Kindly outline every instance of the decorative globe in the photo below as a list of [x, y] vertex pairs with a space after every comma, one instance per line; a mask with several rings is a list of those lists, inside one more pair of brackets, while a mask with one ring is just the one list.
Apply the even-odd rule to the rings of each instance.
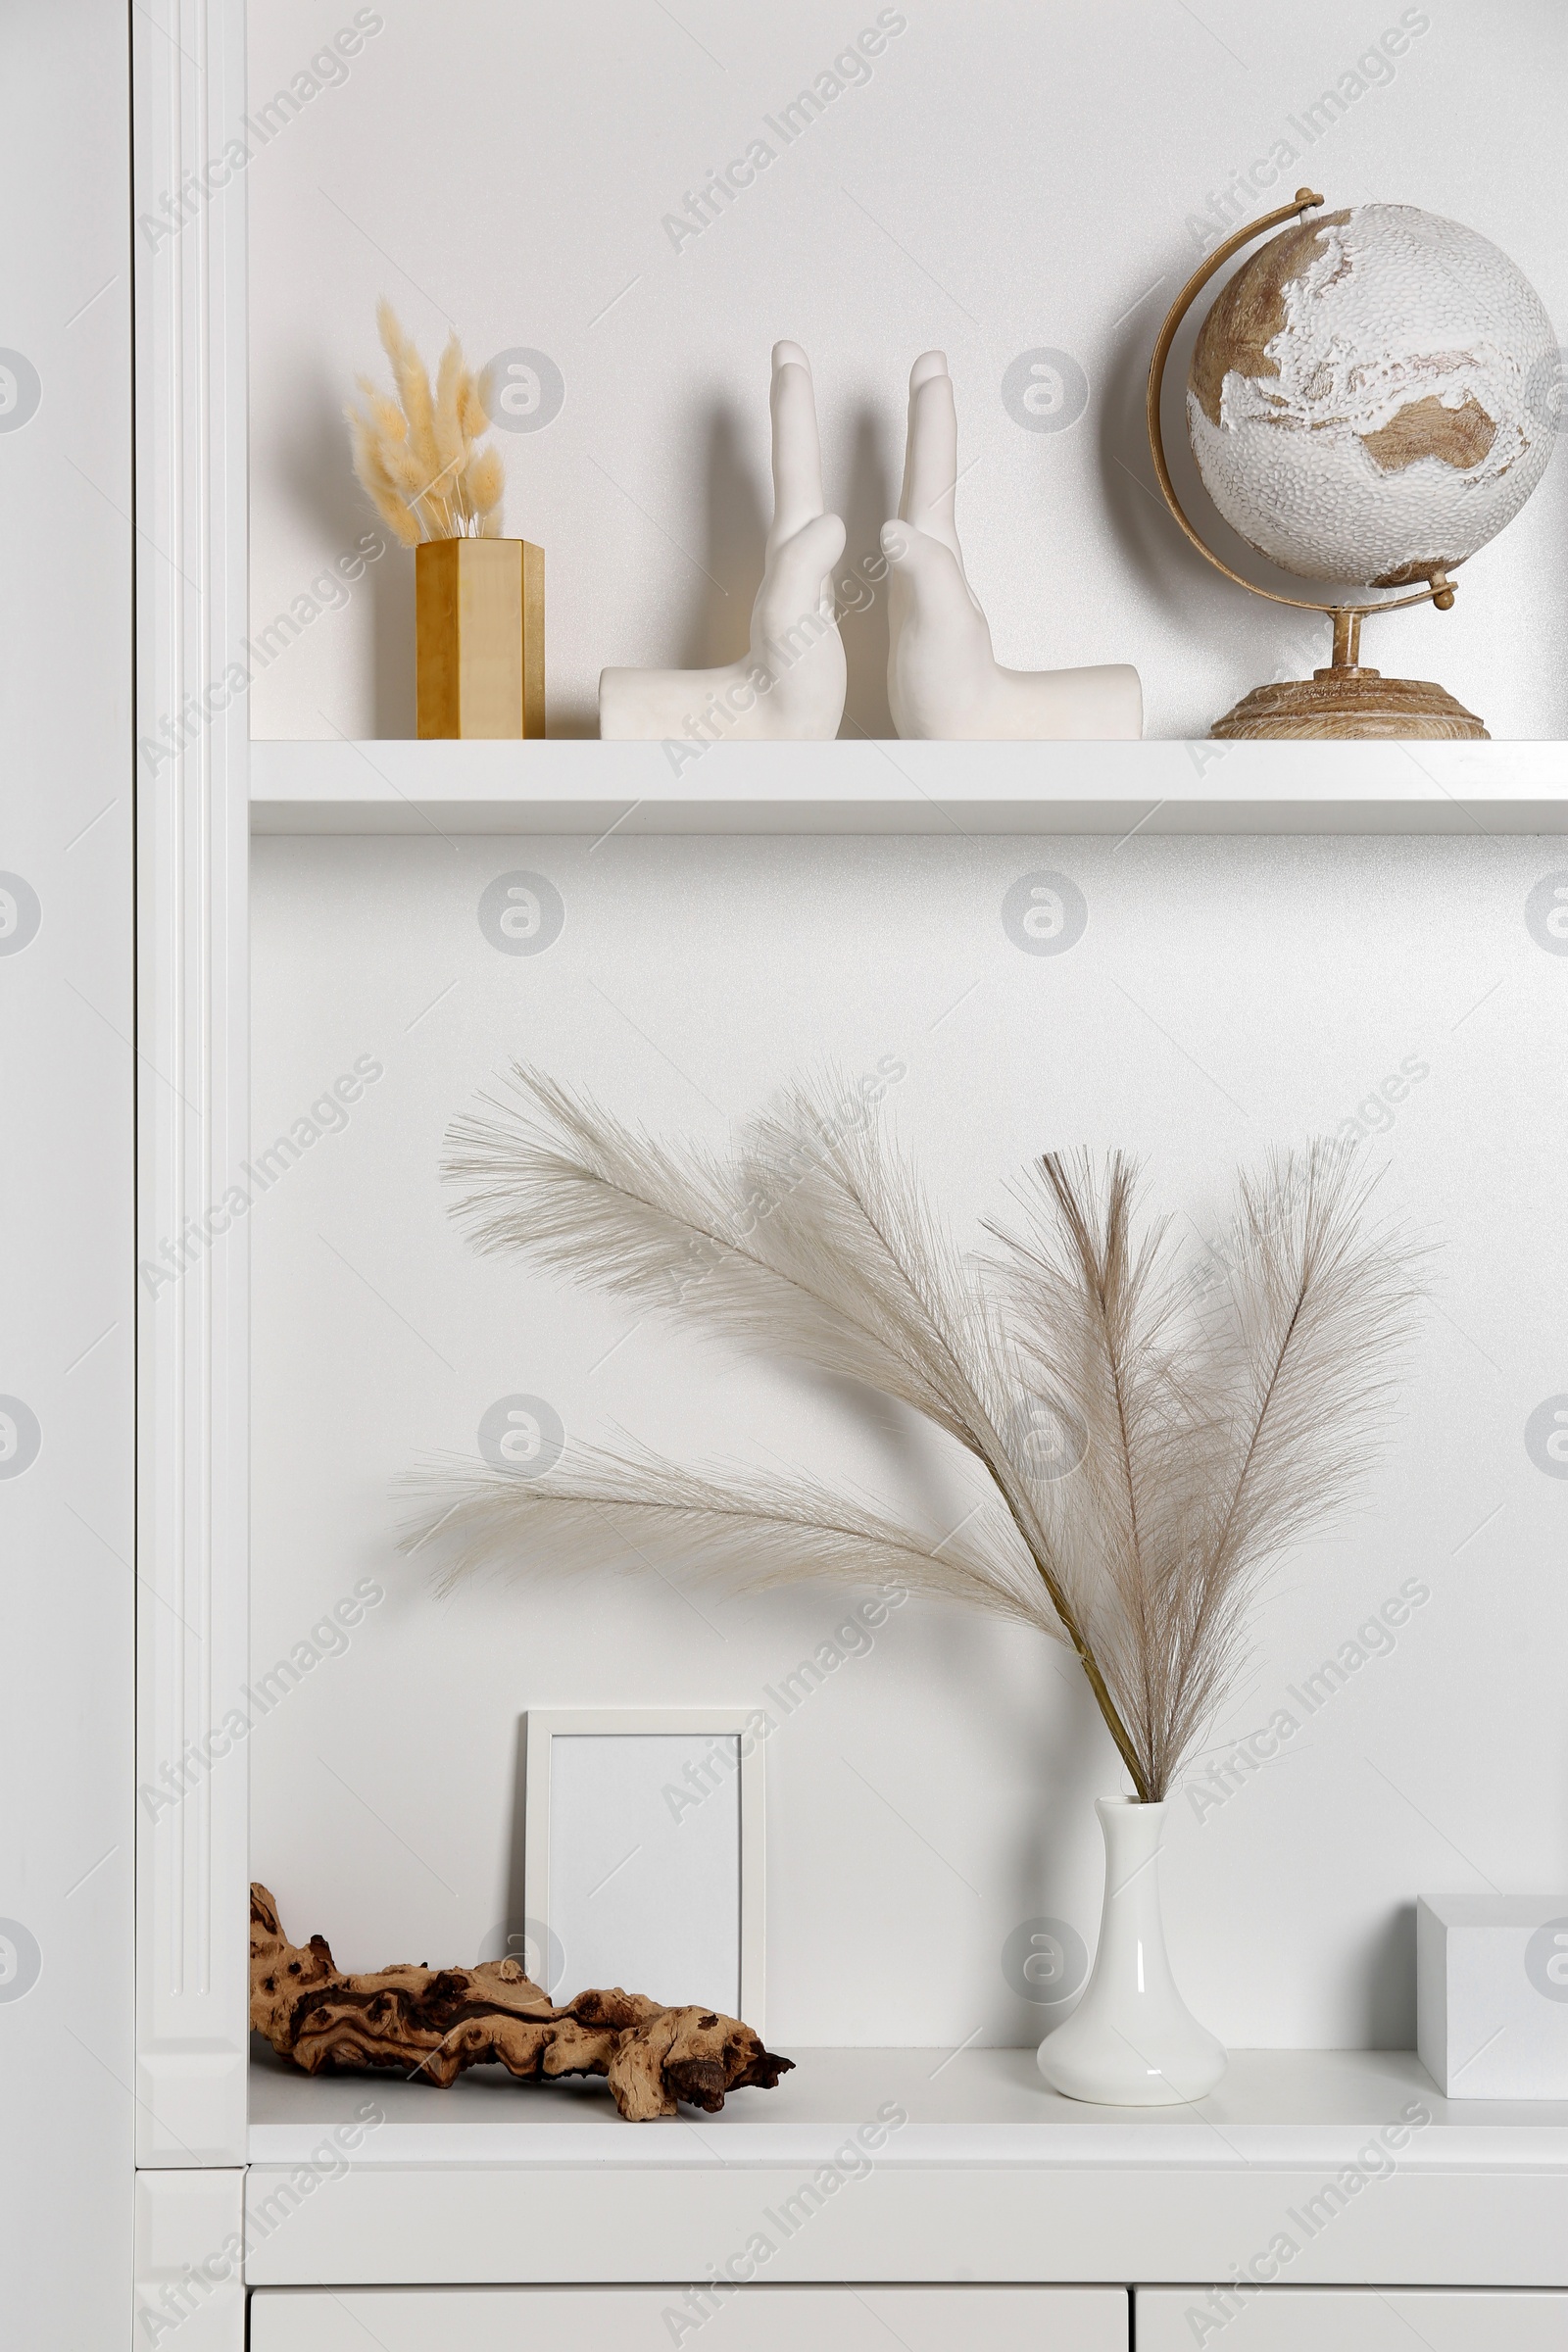
[[1475, 554], [1515, 515], [1539, 481], [1550, 457], [1556, 426], [1559, 358], [1551, 322], [1528, 279], [1493, 243], [1463, 225], [1411, 206], [1368, 204], [1307, 219], [1274, 236], [1235, 273], [1212, 305], [1197, 340], [1189, 372], [1188, 416], [1192, 447], [1206, 492], [1234, 531], [1274, 563], [1307, 580], [1390, 588], [1417, 582]]

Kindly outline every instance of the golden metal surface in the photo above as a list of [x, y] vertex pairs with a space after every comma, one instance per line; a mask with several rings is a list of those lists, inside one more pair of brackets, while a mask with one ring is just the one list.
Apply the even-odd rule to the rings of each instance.
[[545, 731], [544, 662], [544, 551], [526, 540], [459, 536], [422, 542], [416, 550], [416, 732], [419, 738], [473, 739], [543, 738]]

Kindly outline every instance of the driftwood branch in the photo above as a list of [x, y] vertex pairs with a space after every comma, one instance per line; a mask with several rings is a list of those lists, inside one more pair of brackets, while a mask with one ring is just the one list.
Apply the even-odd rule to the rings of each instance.
[[588, 1990], [560, 2007], [511, 1958], [463, 1970], [403, 1965], [361, 1976], [340, 1972], [322, 1936], [294, 1946], [281, 1930], [275, 1902], [266, 1887], [253, 1884], [251, 1918], [251, 2022], [278, 2054], [309, 2074], [389, 2070], [444, 2087], [471, 2066], [498, 2062], [520, 2080], [547, 2080], [572, 2075], [605, 2076], [620, 2115], [631, 2122], [674, 2117], [680, 2100], [716, 2112], [730, 2090], [750, 2086], [772, 2088], [794, 2062], [769, 2052], [746, 2024], [695, 2005], [672, 2008], [621, 1989]]

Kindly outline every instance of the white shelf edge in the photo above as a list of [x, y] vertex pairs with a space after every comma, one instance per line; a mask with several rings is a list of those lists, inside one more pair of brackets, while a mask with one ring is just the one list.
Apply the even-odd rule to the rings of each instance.
[[1553, 835], [1568, 833], [1568, 744], [1128, 744], [981, 745], [856, 742], [716, 746], [676, 772], [662, 744], [530, 743], [338, 742], [256, 742], [252, 747], [251, 827], [254, 834], [570, 834], [601, 838], [669, 834], [1174, 835], [1178, 834]]
[[1446, 2100], [1413, 2052], [1235, 2051], [1220, 2089], [1193, 2108], [1109, 2109], [1081, 2105], [1047, 2090], [1035, 2070], [1033, 2050], [816, 2049], [797, 2051], [797, 2071], [772, 2092], [734, 2092], [720, 2115], [635, 2129], [618, 2120], [603, 2083], [520, 2084], [466, 2077], [448, 2088], [368, 2076], [309, 2079], [265, 2066], [253, 2072], [249, 2162], [270, 2168], [305, 2162], [323, 2137], [371, 2109], [378, 2120], [357, 2132], [349, 2161], [359, 2167], [496, 2165], [671, 2172], [819, 2164], [888, 2098], [907, 2117], [886, 2139], [876, 2161], [885, 2169], [1087, 2168], [1212, 2172], [1344, 2167], [1377, 2131], [1413, 2105], [1429, 2120], [1405, 2134], [1398, 2161], [1406, 2172], [1528, 2172], [1557, 2175], [1568, 2191], [1568, 2103]]
[[[1212, 2280], [1292, 2231], [1291, 2282], [1568, 2287], [1568, 2105], [1444, 2100], [1413, 2053], [1237, 2051], [1217, 2091], [1189, 2109], [1122, 2110], [1079, 2106], [1045, 2089], [1030, 2050], [960, 2050], [800, 2049], [799, 2068], [772, 2092], [737, 2092], [719, 2115], [631, 2127], [614, 2118], [606, 2092], [461, 2081], [446, 2091], [399, 2081], [295, 2082], [253, 2069], [250, 2285], [654, 2283], [710, 2278], [716, 2265], [767, 2233], [766, 2283]], [[382, 2118], [348, 2146], [333, 2127], [369, 2100]], [[303, 2195], [303, 2163], [331, 2185]], [[1356, 2166], [1360, 2194], [1335, 2187]]]

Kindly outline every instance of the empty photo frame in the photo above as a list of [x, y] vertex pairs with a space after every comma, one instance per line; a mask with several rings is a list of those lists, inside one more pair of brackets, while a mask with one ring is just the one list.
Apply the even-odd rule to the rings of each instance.
[[751, 1709], [530, 1710], [526, 1716], [524, 1894], [526, 1912], [560, 1981], [549, 1989], [563, 1999], [587, 1986], [621, 1986], [673, 2005], [699, 2003], [764, 2031], [763, 1910], [763, 1749], [747, 1732]]

